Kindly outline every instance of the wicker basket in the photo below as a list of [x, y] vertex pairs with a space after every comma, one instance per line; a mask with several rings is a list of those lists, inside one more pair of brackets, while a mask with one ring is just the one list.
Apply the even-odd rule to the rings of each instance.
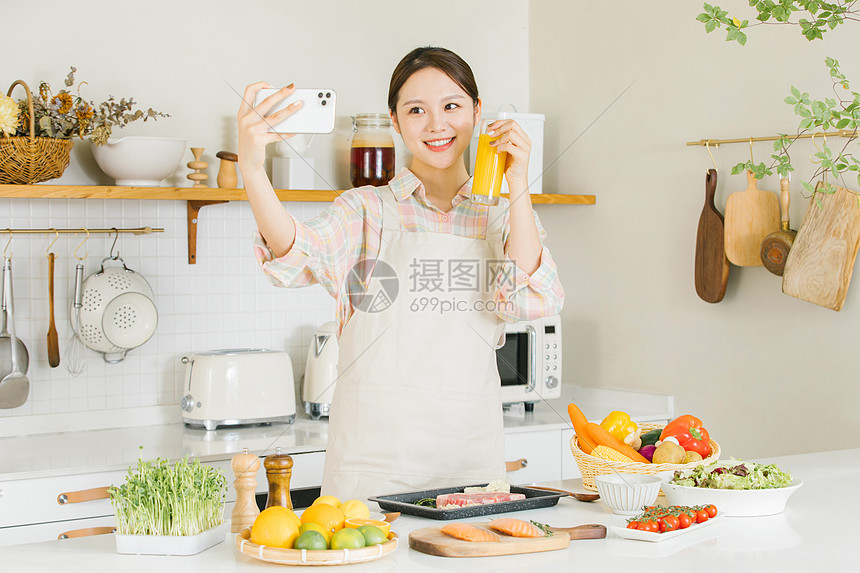
[[[599, 458], [585, 453], [578, 447], [575, 434], [570, 441], [570, 448], [580, 470], [583, 486], [588, 489], [595, 491], [597, 490], [594, 478], [599, 475], [614, 473], [631, 474], [643, 474], [652, 475], [667, 471], [692, 469], [698, 465], [718, 460], [720, 455], [720, 447], [714, 440], [710, 440], [712, 451], [711, 455], [703, 460], [686, 464], [649, 464], [638, 462], [618, 462]], [[654, 429], [658, 429], [664, 426], [656, 424], [641, 424], [640, 426], [643, 432]]]
[[10, 96], [15, 86], [20, 84], [26, 90], [29, 110], [29, 136], [21, 137], [0, 137], [0, 184], [32, 184], [60, 177], [70, 162], [70, 152], [74, 143], [69, 139], [35, 137], [35, 122], [33, 100], [30, 89], [24, 81], [18, 79], [9, 88], [6, 96]]

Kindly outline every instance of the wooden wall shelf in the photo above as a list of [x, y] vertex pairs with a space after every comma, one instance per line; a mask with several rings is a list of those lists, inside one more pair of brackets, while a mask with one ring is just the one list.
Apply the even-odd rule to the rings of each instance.
[[[247, 198], [245, 189], [148, 187], [49, 185], [0, 185], [0, 198], [86, 199], [168, 200], [187, 200], [188, 244], [188, 261], [190, 265], [196, 262], [197, 225], [200, 209], [206, 205], [234, 201], [243, 201]], [[306, 202], [330, 202], [337, 198], [343, 191], [303, 190], [289, 190], [277, 189], [276, 193], [281, 201]], [[539, 194], [532, 194], [532, 204], [554, 204], [593, 205], [596, 201], [595, 195]]]

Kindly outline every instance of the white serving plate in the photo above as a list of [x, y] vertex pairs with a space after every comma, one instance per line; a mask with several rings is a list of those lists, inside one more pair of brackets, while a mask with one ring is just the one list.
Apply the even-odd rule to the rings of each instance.
[[788, 498], [804, 484], [801, 480], [794, 479], [789, 486], [781, 488], [753, 490], [737, 490], [704, 488], [684, 486], [672, 484], [667, 481], [662, 485], [662, 490], [666, 496], [668, 505], [683, 505], [687, 506], [713, 504], [718, 508], [719, 514], [735, 517], [748, 517], [774, 515], [784, 512]]
[[651, 542], [660, 542], [672, 539], [691, 532], [699, 531], [704, 528], [725, 517], [725, 514], [718, 513], [714, 518], [709, 518], [707, 522], [692, 524], [687, 528], [664, 533], [657, 533], [632, 529], [629, 529], [625, 526], [610, 526], [609, 530], [619, 537], [635, 540]]
[[131, 535], [115, 534], [117, 553], [124, 554], [165, 555], [192, 555], [197, 554], [221, 542], [225, 539], [226, 524], [222, 524], [194, 536]]

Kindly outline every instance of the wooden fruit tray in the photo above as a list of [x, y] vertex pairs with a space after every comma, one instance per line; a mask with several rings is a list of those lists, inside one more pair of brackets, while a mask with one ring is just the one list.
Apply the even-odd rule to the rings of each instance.
[[394, 531], [390, 533], [387, 542], [379, 545], [351, 550], [306, 550], [277, 548], [258, 545], [250, 541], [250, 529], [245, 529], [236, 536], [236, 547], [242, 553], [252, 558], [273, 563], [287, 565], [339, 565], [365, 562], [379, 559], [393, 552], [398, 547], [398, 538]]

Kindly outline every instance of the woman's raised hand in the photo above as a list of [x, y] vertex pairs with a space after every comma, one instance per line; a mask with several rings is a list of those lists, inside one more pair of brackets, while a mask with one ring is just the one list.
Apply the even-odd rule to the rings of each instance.
[[531, 141], [523, 129], [516, 121], [509, 119], [495, 121], [491, 124], [489, 129], [493, 131], [492, 137], [499, 137], [491, 141], [490, 145], [496, 147], [499, 152], [504, 152], [508, 153], [505, 171], [505, 175], [512, 197], [528, 189], [528, 167], [531, 145]]
[[289, 138], [294, 134], [272, 133], [268, 131], [270, 126], [278, 124], [297, 111], [302, 105], [301, 100], [295, 102], [283, 110], [267, 115], [276, 104], [291, 95], [295, 90], [293, 83], [267, 97], [255, 107], [252, 107], [258, 93], [262, 89], [272, 88], [267, 82], [257, 82], [246, 87], [243, 97], [243, 101], [237, 114], [238, 130], [238, 154], [240, 167], [244, 177], [255, 170], [262, 170], [265, 158], [265, 148], [270, 143]]

